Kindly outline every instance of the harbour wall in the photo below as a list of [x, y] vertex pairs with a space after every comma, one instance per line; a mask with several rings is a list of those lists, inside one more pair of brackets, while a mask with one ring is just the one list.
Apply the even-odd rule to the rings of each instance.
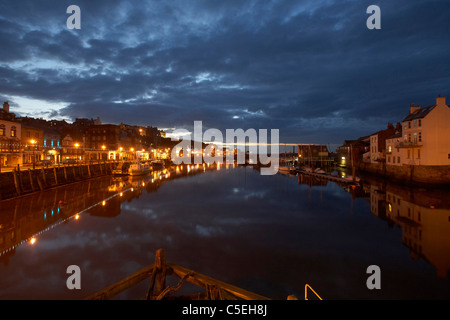
[[9, 199], [55, 187], [101, 176], [111, 174], [115, 164], [110, 162], [104, 163], [66, 166], [53, 166], [46, 168], [19, 170], [14, 170], [10, 172], [6, 172], [0, 173], [0, 200]]
[[401, 184], [412, 185], [421, 185], [425, 186], [430, 185], [435, 185], [450, 186], [450, 166], [428, 166], [406, 165], [399, 166], [387, 165], [384, 163], [360, 163], [358, 169], [360, 172], [382, 177], [387, 178]]

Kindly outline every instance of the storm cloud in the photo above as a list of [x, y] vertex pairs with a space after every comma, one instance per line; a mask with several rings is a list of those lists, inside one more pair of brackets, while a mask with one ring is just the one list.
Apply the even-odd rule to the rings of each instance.
[[[423, 1], [416, 0], [366, 1], [325, 0], [305, 1], [274, 0], [268, 1], [207, 0], [94, 1], [4, 1], [0, 5], [0, 98], [9, 99], [15, 114], [25, 114], [14, 97], [24, 97], [50, 102], [61, 102], [63, 107], [56, 111], [57, 116], [69, 119], [100, 117], [104, 123], [121, 123], [157, 126], [161, 128], [189, 128], [195, 120], [202, 120], [204, 127], [225, 128], [278, 128], [283, 142], [340, 144], [346, 139], [356, 138], [384, 128], [388, 122], [402, 121], [411, 103], [427, 106], [433, 104], [438, 94], [446, 95], [449, 89], [450, 5], [447, 0]], [[370, 30], [366, 27], [367, 7], [373, 4], [381, 8], [381, 30]], [[81, 9], [81, 30], [66, 28], [67, 7], [76, 3]], [[55, 111], [35, 107], [36, 116], [46, 112], [56, 117]]]

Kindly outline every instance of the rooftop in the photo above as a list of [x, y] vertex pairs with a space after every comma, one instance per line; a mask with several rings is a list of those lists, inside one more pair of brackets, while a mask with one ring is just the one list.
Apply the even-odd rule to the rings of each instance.
[[431, 110], [433, 110], [436, 105], [432, 105], [427, 107], [421, 108], [410, 114], [403, 119], [403, 123], [405, 121], [409, 121], [411, 120], [424, 118]]

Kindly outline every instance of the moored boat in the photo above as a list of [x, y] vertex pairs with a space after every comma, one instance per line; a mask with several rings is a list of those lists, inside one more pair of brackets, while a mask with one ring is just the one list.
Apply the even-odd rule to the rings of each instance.
[[121, 162], [112, 170], [112, 174], [115, 176], [124, 176], [129, 174], [128, 169], [129, 171], [130, 163], [128, 162]]
[[358, 182], [360, 181], [360, 178], [356, 176], [355, 175], [354, 179], [352, 175], [349, 175], [342, 178], [349, 181], [353, 181]]
[[131, 163], [128, 170], [128, 174], [132, 176], [139, 175], [146, 175], [144, 174], [150, 173], [152, 168], [150, 164], [138, 161], [138, 162]]

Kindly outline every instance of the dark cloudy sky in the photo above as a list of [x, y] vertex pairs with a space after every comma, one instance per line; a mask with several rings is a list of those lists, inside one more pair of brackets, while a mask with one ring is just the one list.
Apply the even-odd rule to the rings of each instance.
[[[88, 1], [74, 0], [68, 1], [0, 0], [0, 98], [11, 101], [12, 111], [19, 115], [73, 119], [77, 117], [101, 118], [104, 123], [121, 123], [157, 126], [161, 128], [191, 128], [194, 120], [203, 120], [203, 126], [221, 129], [254, 128], [280, 129], [281, 142], [340, 144], [346, 139], [356, 138], [384, 128], [389, 122], [401, 121], [412, 102], [424, 106], [434, 104], [437, 94], [450, 96], [450, 0], [384, 0], [379, 1], [313, 0], [206, 0]], [[67, 7], [76, 3], [81, 9], [81, 30], [71, 30], [66, 27]], [[381, 8], [381, 30], [370, 30], [366, 28], [367, 7], [373, 4]]]

